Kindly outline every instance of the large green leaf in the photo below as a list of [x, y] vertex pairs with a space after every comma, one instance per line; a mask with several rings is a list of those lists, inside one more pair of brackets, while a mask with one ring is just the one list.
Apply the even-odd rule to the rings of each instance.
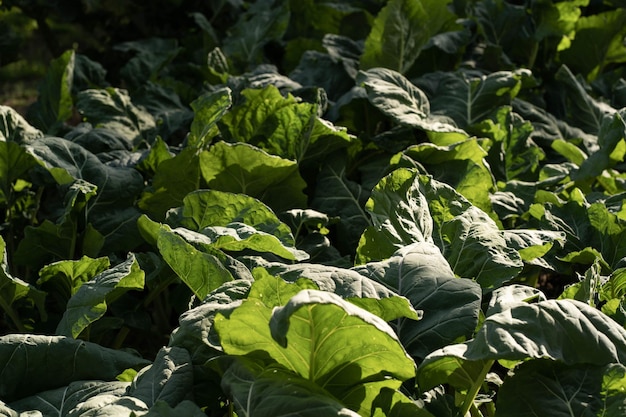
[[540, 162], [545, 158], [545, 153], [531, 138], [533, 131], [533, 125], [513, 112], [510, 106], [504, 106], [496, 110], [492, 117], [481, 122], [472, 129], [475, 134], [492, 139], [494, 143], [489, 149], [487, 159], [494, 175], [498, 180], [505, 181], [517, 180], [534, 181], [538, 179]]
[[518, 417], [530, 415], [574, 416], [614, 416], [623, 415], [626, 411], [626, 368], [620, 364], [612, 364], [603, 366], [583, 365], [568, 367], [557, 362], [531, 361], [517, 368], [513, 376], [505, 381], [498, 393], [496, 416]]
[[397, 389], [402, 381], [412, 377], [414, 369], [413, 361], [407, 355], [392, 329], [378, 317], [328, 292], [312, 290], [305, 290], [292, 297], [284, 307], [276, 307], [273, 311], [259, 300], [251, 299], [246, 301], [227, 318], [221, 315], [216, 316], [215, 325], [225, 352], [234, 355], [245, 355], [260, 351], [281, 365], [311, 382], [330, 391], [339, 399], [351, 397], [357, 393], [361, 393], [361, 406], [367, 409], [373, 398], [363, 399], [367, 384], [379, 381], [391, 388]]
[[277, 156], [271, 155], [256, 147], [245, 143], [230, 144], [223, 142], [219, 142], [200, 154], [200, 167], [203, 179], [209, 187], [216, 190], [246, 194], [262, 201], [277, 211], [306, 206], [306, 197], [303, 192], [306, 185], [304, 181], [300, 176], [297, 163]]
[[97, 256], [103, 244], [103, 236], [89, 224], [82, 226], [87, 215], [89, 201], [96, 196], [96, 187], [92, 184], [82, 180], [77, 180], [68, 187], [64, 199], [64, 207], [55, 223], [47, 219], [36, 227], [32, 226], [25, 227], [24, 238], [20, 242], [14, 257], [15, 262], [20, 264], [41, 266], [47, 262], [73, 258], [78, 255]]
[[197, 190], [185, 196], [182, 206], [171, 211], [168, 216], [168, 223], [173, 226], [181, 226], [196, 231], [201, 231], [207, 227], [220, 226], [226, 226], [234, 222], [246, 224], [266, 233], [274, 235], [286, 244], [294, 244], [293, 236], [288, 226], [279, 220], [271, 209], [256, 199], [244, 194], [236, 194], [214, 190]]
[[433, 237], [434, 242], [440, 249], [456, 275], [466, 278], [471, 278], [477, 281], [485, 291], [490, 291], [517, 276], [523, 265], [521, 257], [517, 250], [509, 246], [505, 238], [505, 234], [491, 218], [488, 214], [474, 206], [451, 187], [426, 176], [419, 176], [420, 187], [429, 207], [434, 224]]
[[626, 153], [626, 123], [624, 119], [624, 111], [613, 113], [613, 117], [606, 117], [602, 120], [598, 134], [598, 143], [599, 149], [593, 153], [580, 164], [580, 169], [572, 174], [572, 179], [576, 181], [583, 181], [593, 179], [601, 174], [604, 170], [612, 168], [616, 165], [624, 161], [624, 157]]
[[57, 334], [75, 338], [92, 323], [101, 318], [107, 312], [107, 306], [129, 290], [143, 290], [145, 273], [140, 267], [132, 253], [127, 260], [99, 274], [92, 279], [83, 284], [69, 300], [66, 309], [57, 327]]
[[128, 368], [142, 368], [151, 362], [121, 350], [108, 349], [93, 343], [60, 336], [29, 335], [28, 334], [0, 336], [0, 386], [0, 397], [4, 401], [14, 401], [47, 390], [66, 386], [74, 381], [97, 379], [108, 381], [114, 380], [116, 376]]
[[[418, 370], [418, 382], [424, 389], [447, 381], [450, 376], [464, 367], [464, 363], [478, 365], [491, 360], [524, 361], [530, 359], [548, 359], [568, 365], [596, 365], [601, 366], [613, 363], [623, 363], [626, 358], [626, 330], [607, 316], [589, 305], [574, 300], [548, 300], [532, 304], [520, 303], [488, 317], [473, 339], [465, 343], [447, 346], [430, 354], [420, 366]], [[552, 331], [556, 325], [561, 331]]]
[[98, 197], [97, 205], [108, 207], [127, 203], [134, 200], [144, 186], [143, 178], [135, 169], [124, 167], [117, 167], [102, 163], [96, 156], [79, 145], [64, 139], [51, 137], [47, 137], [30, 143], [26, 147], [27, 151], [37, 158], [50, 172], [59, 184], [66, 184], [81, 179], [98, 187]]
[[409, 299], [414, 308], [422, 311], [423, 315], [419, 321], [401, 318], [394, 323], [396, 331], [404, 347], [414, 359], [421, 360], [432, 351], [452, 343], [463, 337], [468, 338], [472, 335], [478, 322], [482, 292], [480, 286], [471, 280], [455, 278], [453, 272], [437, 247], [427, 241], [413, 244], [398, 250], [390, 259], [379, 262], [373, 262], [354, 268], [359, 273], [381, 282]]
[[411, 126], [422, 126], [425, 119], [430, 115], [430, 104], [425, 94], [407, 79], [399, 73], [385, 68], [374, 68], [364, 72], [359, 72], [356, 81], [364, 86], [367, 93], [368, 98], [372, 104], [384, 114], [399, 123]]
[[412, 167], [416, 166], [423, 167], [424, 172], [453, 187], [476, 206], [487, 212], [491, 211], [490, 195], [495, 190], [495, 185], [491, 167], [485, 160], [487, 153], [476, 138], [472, 138], [446, 146], [439, 146], [429, 143], [412, 146], [404, 150], [399, 165]]
[[423, 242], [432, 242], [433, 220], [430, 214], [426, 197], [421, 192], [417, 171], [405, 169], [398, 169], [382, 179], [372, 191], [371, 196], [367, 202], [365, 208], [370, 214], [372, 226], [368, 227], [362, 237], [357, 250], [357, 261], [363, 263], [368, 261], [385, 259], [398, 249], [410, 243]]
[[371, 213], [373, 226], [368, 228], [362, 236], [357, 251], [357, 261], [361, 263], [389, 258], [396, 250], [412, 243], [427, 242], [436, 244], [456, 275], [476, 280], [485, 291], [490, 291], [516, 276], [521, 270], [523, 264], [519, 254], [515, 249], [509, 248], [502, 232], [491, 218], [485, 212], [474, 206], [451, 187], [426, 176], [420, 176], [415, 170], [397, 169], [381, 180], [374, 190], [365, 208]]
[[591, 80], [596, 78], [609, 64], [626, 62], [626, 49], [623, 44], [623, 39], [626, 34], [626, 11], [621, 7], [600, 13], [583, 16], [576, 20], [576, 33], [570, 47], [561, 51], [559, 57], [561, 62]]
[[273, 85], [269, 85], [262, 89], [246, 89], [241, 92], [243, 102], [235, 106], [220, 119], [219, 124], [222, 134], [234, 141], [247, 143], [252, 141], [253, 144], [258, 135], [263, 134], [266, 130], [271, 129], [272, 119], [273, 115], [279, 110], [284, 107], [290, 107], [297, 104], [296, 99], [291, 95], [283, 97], [277, 87]]
[[127, 61], [120, 70], [120, 75], [131, 88], [137, 88], [145, 83], [149, 80], [155, 80], [163, 67], [176, 57], [176, 55], [183, 49], [178, 46], [178, 42], [174, 39], [150, 38], [125, 42], [115, 45], [115, 49], [129, 54], [134, 53], [135, 55]]
[[377, 67], [385, 67], [403, 73], [407, 73], [429, 40], [440, 31], [446, 24], [455, 19], [454, 15], [448, 10], [448, 1], [426, 0], [390, 0], [379, 13], [374, 21], [372, 29], [365, 42], [365, 48], [360, 60], [361, 69], [367, 69]]
[[95, 259], [84, 256], [79, 260], [63, 260], [44, 266], [39, 272], [38, 285], [46, 284], [50, 288], [54, 288], [57, 295], [59, 296], [66, 302], [77, 292], [82, 285], [109, 268], [110, 264], [109, 258], [103, 257]]

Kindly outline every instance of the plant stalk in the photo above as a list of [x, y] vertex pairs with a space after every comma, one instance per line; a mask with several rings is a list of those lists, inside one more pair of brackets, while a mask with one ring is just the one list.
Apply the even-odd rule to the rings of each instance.
[[487, 374], [493, 365], [496, 360], [487, 360], [479, 374], [468, 391], [466, 395], [461, 409], [460, 416], [465, 416], [470, 410], [474, 404], [474, 401], [482, 385]]

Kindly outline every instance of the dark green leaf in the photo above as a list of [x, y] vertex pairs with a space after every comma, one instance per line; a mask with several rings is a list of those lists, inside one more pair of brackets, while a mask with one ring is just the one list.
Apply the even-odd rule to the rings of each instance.
[[455, 278], [453, 272], [437, 247], [431, 243], [423, 242], [413, 244], [398, 250], [389, 260], [374, 262], [355, 268], [357, 272], [376, 280], [393, 289], [410, 300], [413, 307], [424, 313], [419, 321], [401, 319], [395, 323], [396, 332], [405, 348], [414, 359], [421, 360], [428, 354], [463, 337], [467, 338], [471, 336], [477, 324], [482, 294], [480, 286], [471, 280]]
[[419, 81], [418, 85], [429, 83], [428, 88], [424, 90], [430, 99], [430, 109], [432, 115], [441, 115], [452, 119], [460, 127], [465, 128], [483, 120], [499, 107], [505, 105], [510, 105], [520, 90], [523, 78], [531, 76], [528, 70], [521, 69], [514, 71], [501, 71], [492, 73], [488, 75], [476, 75], [469, 72], [460, 71], [454, 72], [441, 72], [429, 75]]
[[126, 91], [109, 87], [105, 89], [92, 89], [81, 91], [76, 97], [76, 108], [86, 121], [93, 125], [108, 129], [116, 133], [134, 145], [137, 145], [143, 141], [149, 141], [154, 133], [156, 126], [153, 116], [133, 104], [130, 97]]
[[0, 375], [0, 398], [6, 401], [14, 401], [47, 390], [66, 386], [72, 382], [91, 379], [110, 381], [127, 368], [141, 368], [151, 362], [121, 350], [108, 349], [93, 343], [60, 336], [26, 335], [0, 336]]
[[221, 381], [223, 389], [232, 396], [237, 413], [246, 416], [269, 417], [284, 417], [296, 415], [304, 417], [330, 416], [357, 417], [359, 414], [347, 408], [338, 400], [313, 382], [288, 371], [272, 368], [265, 370], [259, 369], [251, 370], [239, 362], [235, 362], [228, 369]]
[[254, 3], [245, 13], [241, 14], [238, 21], [232, 28], [228, 36], [224, 41], [223, 50], [226, 56], [235, 62], [239, 67], [244, 69], [248, 66], [253, 66], [261, 62], [263, 54], [263, 46], [269, 42], [280, 38], [286, 30], [289, 22], [290, 13], [289, 8], [289, 2], [280, 2], [275, 6], [273, 0], [263, 0]]
[[503, 384], [498, 394], [496, 415], [516, 417], [531, 415], [576, 416], [620, 415], [626, 412], [626, 368], [620, 364], [614, 364], [603, 366], [583, 365], [568, 367], [556, 362], [532, 361], [522, 365], [516, 369], [514, 375]]
[[605, 116], [613, 116], [615, 110], [605, 103], [592, 97], [587, 91], [584, 82], [576, 77], [567, 66], [563, 66], [556, 72], [555, 77], [562, 87], [564, 93], [565, 117], [566, 121], [590, 134], [596, 135], [600, 133]]
[[93, 397], [100, 395], [109, 395], [115, 397], [120, 397], [124, 395], [129, 385], [127, 382], [113, 381], [78, 381], [71, 382], [68, 386], [38, 393], [35, 395], [24, 398], [10, 404], [13, 408], [21, 412], [38, 411], [45, 415], [50, 415], [67, 416], [76, 407], [80, 404]]
[[139, 208], [148, 214], [153, 218], [160, 221], [165, 219], [166, 212], [171, 208], [180, 206], [185, 196], [189, 193], [199, 188], [201, 175], [200, 168], [200, 160], [193, 147], [186, 148], [173, 158], [164, 160], [159, 163], [157, 170], [152, 183], [152, 187], [146, 190], [142, 196], [138, 204]]
[[339, 248], [352, 252], [359, 237], [369, 223], [369, 219], [364, 209], [365, 202], [369, 196], [369, 191], [360, 184], [348, 178], [346, 160], [343, 153], [338, 153], [328, 156], [326, 162], [322, 166], [318, 175], [314, 197], [311, 203], [311, 207], [322, 212], [339, 218], [339, 224], [335, 226], [342, 237], [342, 241], [337, 243]]
[[145, 403], [149, 407], [154, 406], [157, 402], [162, 401], [166, 402], [170, 407], [174, 407], [186, 398], [189, 392], [193, 387], [193, 373], [189, 353], [185, 349], [177, 347], [168, 347], [160, 350], [152, 365], [139, 372], [128, 390], [128, 395], [137, 398]]

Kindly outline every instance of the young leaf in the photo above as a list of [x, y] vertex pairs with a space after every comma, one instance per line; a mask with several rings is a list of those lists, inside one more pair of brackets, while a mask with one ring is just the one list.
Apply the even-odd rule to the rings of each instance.
[[107, 312], [107, 306], [129, 290], [144, 290], [144, 271], [140, 269], [134, 255], [132, 253], [127, 260], [101, 273], [81, 286], [70, 299], [65, 312], [57, 327], [56, 333], [75, 338], [92, 323], [101, 318]]
[[[407, 356], [390, 327], [379, 318], [343, 300], [334, 294], [311, 290], [305, 290], [292, 297], [286, 307], [275, 309], [273, 313], [259, 301], [247, 300], [227, 318], [219, 315], [215, 323], [226, 353], [243, 355], [261, 347], [277, 362], [321, 386], [333, 386], [340, 392], [355, 384], [376, 377], [382, 373], [403, 380], [411, 377], [412, 360]], [[255, 332], [245, 331], [244, 328], [256, 328]], [[298, 320], [292, 321], [290, 316], [297, 316]], [[387, 358], [381, 363], [379, 356]], [[368, 355], [362, 356], [368, 350]], [[365, 335], [359, 336], [360, 331]]]
[[203, 95], [190, 104], [194, 112], [194, 118], [191, 125], [191, 129], [187, 141], [187, 145], [198, 148], [204, 148], [209, 145], [214, 136], [219, 134], [218, 122], [228, 110], [232, 104], [231, 90], [225, 87], [216, 91]]
[[47, 390], [66, 386], [74, 381], [97, 379], [111, 382], [121, 372], [129, 368], [139, 369], [151, 363], [146, 360], [121, 350], [109, 349], [90, 342], [57, 336], [25, 335], [0, 336], [0, 382], [0, 399], [11, 402]]
[[244, 249], [250, 249], [260, 252], [270, 252], [288, 259], [301, 260], [307, 259], [308, 255], [294, 247], [295, 243], [289, 227], [280, 221], [271, 209], [258, 200], [245, 194], [235, 194], [213, 190], [199, 190], [189, 194], [184, 198], [182, 207], [170, 211], [167, 219], [169, 224], [176, 226], [180, 225], [188, 229], [202, 233], [213, 247], [225, 250], [240, 251]]
[[[626, 330], [607, 316], [596, 309], [578, 301], [568, 300], [548, 300], [533, 304], [519, 304], [488, 317], [473, 340], [460, 344], [447, 346], [430, 354], [418, 368], [418, 384], [425, 389], [447, 381], [451, 374], [465, 366], [475, 366], [494, 360], [523, 361], [529, 359], [548, 359], [568, 365], [605, 365], [613, 363], [623, 363], [626, 353]], [[556, 325], [562, 330], [558, 332], [544, 332]]]

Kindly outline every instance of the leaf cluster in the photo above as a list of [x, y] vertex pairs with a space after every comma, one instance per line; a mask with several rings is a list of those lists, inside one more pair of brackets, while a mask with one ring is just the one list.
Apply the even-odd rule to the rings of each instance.
[[[264, 416], [311, 415], [365, 416], [412, 416], [623, 415], [626, 407], [626, 235], [625, 182], [624, 13], [621, 2], [476, 0], [472, 1], [397, 0], [367, 1], [260, 0], [215, 2], [190, 14], [194, 27], [165, 36], [128, 39], [113, 48], [122, 58], [113, 70], [73, 48], [56, 55], [41, 82], [38, 100], [25, 115], [0, 105], [0, 410], [3, 415], [31, 414], [73, 416], [119, 415]], [[18, 2], [24, 11], [61, 7], [65, 2]], [[107, 9], [105, 2], [89, 1], [83, 14]], [[180, 2], [162, 2], [179, 11]]]

